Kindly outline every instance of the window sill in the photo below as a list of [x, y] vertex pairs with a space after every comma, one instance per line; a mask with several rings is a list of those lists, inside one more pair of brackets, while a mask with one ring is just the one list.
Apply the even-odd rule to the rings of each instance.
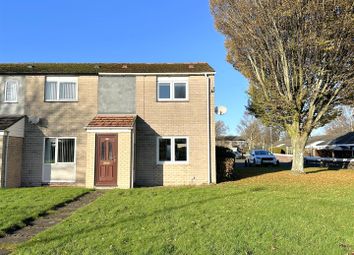
[[48, 103], [76, 103], [80, 101], [78, 100], [46, 100], [43, 102]]
[[42, 183], [44, 184], [59, 183], [74, 183], [77, 181], [73, 180], [43, 180]]
[[18, 104], [18, 101], [5, 101], [2, 103], [7, 104]]
[[175, 162], [157, 162], [157, 165], [189, 165], [189, 162], [187, 161], [182, 162], [178, 162], [174, 161]]
[[77, 163], [75, 162], [59, 162], [55, 163], [43, 163], [44, 165], [55, 166], [70, 165], [74, 165]]
[[162, 99], [158, 99], [157, 102], [174, 102], [172, 103], [179, 102], [189, 102], [189, 99], [179, 99], [181, 100], [175, 99], [165, 99], [167, 100]]

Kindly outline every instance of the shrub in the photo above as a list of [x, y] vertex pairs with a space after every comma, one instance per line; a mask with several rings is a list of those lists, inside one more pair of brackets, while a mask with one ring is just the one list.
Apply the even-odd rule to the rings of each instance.
[[217, 182], [219, 182], [233, 179], [234, 177], [235, 154], [228, 148], [220, 146], [216, 146], [216, 160], [217, 178]]

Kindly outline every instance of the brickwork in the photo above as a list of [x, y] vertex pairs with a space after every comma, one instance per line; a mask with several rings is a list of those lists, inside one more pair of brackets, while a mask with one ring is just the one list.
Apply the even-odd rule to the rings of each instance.
[[4, 138], [1, 134], [0, 136], [0, 187], [2, 187], [3, 179], [3, 172], [4, 168], [3, 163], [4, 163], [3, 158], [4, 154], [3, 151], [4, 145], [3, 147], [4, 139]]
[[87, 133], [87, 138], [86, 157], [86, 185], [84, 185], [88, 188], [94, 188], [94, 184], [95, 172], [94, 174], [95, 168], [95, 133]]
[[78, 102], [44, 102], [44, 95], [45, 76], [26, 76], [26, 92], [25, 94], [26, 102], [25, 114], [28, 116], [38, 116], [41, 120], [39, 124], [35, 125], [27, 123], [25, 128], [24, 151], [22, 181], [23, 185], [28, 186], [40, 185], [42, 180], [43, 148], [43, 137], [77, 137], [76, 160], [76, 185], [85, 186], [86, 161], [87, 135], [84, 128], [94, 117], [97, 113], [97, 94], [98, 76], [78, 76]]
[[125, 189], [130, 188], [131, 184], [131, 155], [132, 157], [131, 148], [132, 150], [131, 143], [131, 133], [129, 132], [125, 132], [123, 133], [118, 133], [118, 169], [117, 167], [118, 175], [118, 188], [122, 188]]
[[7, 164], [6, 187], [9, 188], [19, 187], [21, 184], [21, 180], [22, 158], [22, 154], [23, 138], [17, 137], [9, 137], [8, 151], [7, 160]]
[[[207, 79], [203, 76], [189, 76], [189, 102], [157, 102], [157, 76], [139, 76], [136, 80], [137, 113], [140, 118], [137, 119], [136, 144], [136, 183], [139, 185], [174, 185], [199, 184], [208, 183], [208, 137]], [[157, 157], [157, 144], [156, 138], [159, 136], [187, 136], [189, 139], [189, 163], [181, 165], [168, 164], [158, 165], [156, 161]], [[213, 155], [211, 164], [213, 171], [212, 178], [215, 183], [215, 158]], [[212, 127], [212, 142], [214, 139], [215, 130]], [[215, 150], [213, 147], [210, 154], [214, 154]], [[212, 96], [211, 105], [213, 105], [213, 94]]]

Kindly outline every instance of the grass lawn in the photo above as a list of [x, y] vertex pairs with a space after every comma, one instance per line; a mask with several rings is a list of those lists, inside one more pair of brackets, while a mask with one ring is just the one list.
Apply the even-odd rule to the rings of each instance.
[[272, 168], [247, 168], [238, 170], [242, 180], [211, 186], [167, 188], [143, 188], [131, 190], [111, 190], [90, 205], [79, 210], [62, 223], [40, 234], [28, 242], [18, 247], [15, 253], [20, 254], [322, 254], [350, 254], [354, 249], [354, 170], [327, 171], [319, 168], [307, 168], [308, 174], [296, 176], [285, 170], [272, 172]]
[[38, 217], [38, 215], [47, 211], [53, 207], [59, 204], [72, 199], [88, 191], [87, 189], [77, 188], [64, 188], [42, 187], [37, 187], [35, 188], [27, 188], [5, 189], [0, 189], [0, 236], [4, 234], [4, 230], [17, 226], [22, 226], [24, 225], [23, 221], [32, 218]]

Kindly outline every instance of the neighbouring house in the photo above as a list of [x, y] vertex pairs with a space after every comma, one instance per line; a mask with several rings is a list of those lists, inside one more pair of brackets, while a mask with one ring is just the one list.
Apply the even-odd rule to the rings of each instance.
[[[305, 155], [313, 157], [334, 158], [354, 158], [354, 132], [349, 132], [343, 135], [326, 135], [316, 136], [310, 137], [306, 145], [305, 150]], [[281, 141], [275, 146], [281, 149], [287, 154], [291, 154], [292, 149], [290, 139], [285, 141]]]
[[245, 139], [239, 136], [218, 136], [220, 137], [216, 137], [216, 145], [219, 146], [226, 147], [234, 151], [243, 152], [244, 152], [245, 149], [247, 145], [247, 143]]
[[326, 157], [331, 158], [354, 158], [354, 132], [349, 132], [345, 134], [340, 136], [323, 136], [316, 140], [318, 141], [313, 141], [306, 146], [306, 148], [310, 156]]
[[147, 64], [119, 63], [69, 63], [32, 63], [28, 64], [0, 64], [0, 179], [1, 187], [35, 186], [46, 185], [74, 185], [92, 188], [103, 187], [131, 188], [135, 186], [183, 185], [216, 183], [215, 156], [214, 98], [214, 79], [215, 71], [206, 63]]

